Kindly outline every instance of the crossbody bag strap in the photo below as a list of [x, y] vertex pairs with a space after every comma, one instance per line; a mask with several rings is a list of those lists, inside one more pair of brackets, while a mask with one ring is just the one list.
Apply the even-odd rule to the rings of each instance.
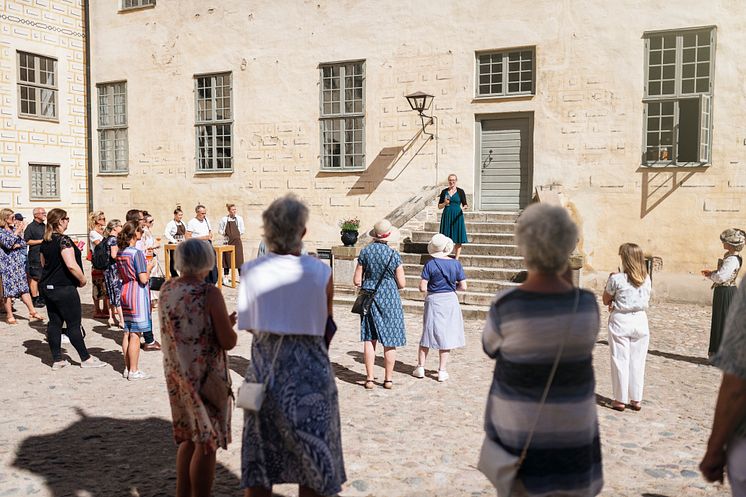
[[279, 353], [284, 337], [284, 335], [281, 335], [276, 347], [276, 348], [271, 364], [270, 368], [270, 372], [267, 379], [264, 383], [265, 389], [273, 379], [275, 363]]
[[541, 412], [546, 402], [552, 383], [557, 371], [566, 340], [567, 335], [573, 326], [579, 304], [580, 290], [576, 287], [573, 309], [571, 317], [567, 327], [561, 339], [555, 359], [542, 395], [536, 416], [517, 463], [517, 467], [521, 466], [525, 458], [540, 418]]
[[395, 252], [392, 248], [391, 250], [391, 254], [374, 288], [373, 291], [375, 293], [381, 284], [386, 272], [395, 253]]
[[451, 282], [435, 259], [432, 259], [434, 263], [439, 270], [443, 276], [446, 282], [448, 283], [449, 287], [453, 289], [453, 291], [456, 291], [456, 284]]

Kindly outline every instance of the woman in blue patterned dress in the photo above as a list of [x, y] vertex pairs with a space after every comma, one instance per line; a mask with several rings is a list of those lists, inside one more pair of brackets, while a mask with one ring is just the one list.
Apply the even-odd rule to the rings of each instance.
[[369, 313], [365, 316], [361, 316], [361, 339], [364, 343], [364, 360], [366, 372], [365, 389], [374, 389], [374, 367], [376, 346], [379, 341], [384, 349], [384, 364], [385, 374], [383, 387], [390, 390], [393, 386], [392, 376], [396, 357], [396, 347], [406, 345], [406, 338], [402, 305], [398, 290], [405, 287], [405, 277], [399, 253], [394, 249], [388, 246], [389, 242], [397, 242], [400, 232], [386, 220], [377, 222], [369, 234], [375, 241], [361, 250], [353, 279], [354, 286], [369, 290], [375, 289], [379, 280], [381, 280]]
[[330, 267], [315, 258], [301, 253], [309, 212], [307, 207], [291, 194], [274, 201], [262, 214], [265, 240], [269, 253], [243, 265], [238, 307], [238, 329], [252, 331], [251, 363], [245, 375], [248, 382], [263, 382], [267, 385], [265, 398], [259, 412], [245, 411], [242, 447], [241, 485], [247, 497], [271, 497], [273, 484], [298, 483], [300, 496], [309, 497], [336, 495], [346, 479], [343, 457], [337, 390], [325, 340], [326, 324], [332, 315], [333, 287]]
[[149, 286], [149, 275], [153, 267], [153, 263], [147, 263], [143, 252], [135, 248], [135, 244], [142, 238], [142, 227], [133, 222], [129, 222], [124, 225], [117, 239], [119, 250], [117, 254], [117, 265], [119, 276], [122, 282], [121, 304], [124, 317], [124, 334], [122, 347], [125, 358], [125, 368], [123, 376], [131, 381], [146, 379], [151, 376], [138, 368], [140, 345], [140, 335], [145, 332], [152, 331], [152, 321]]
[[457, 176], [451, 173], [448, 177], [448, 182], [449, 186], [441, 191], [438, 202], [438, 208], [443, 210], [441, 218], [439, 231], [454, 242], [454, 248], [455, 258], [459, 260], [462, 244], [469, 243], [466, 230], [463, 209], [468, 208], [466, 195], [463, 189], [457, 187]]
[[16, 320], [13, 315], [12, 308], [12, 298], [20, 298], [29, 310], [30, 320], [44, 320], [35, 310], [30, 296], [25, 267], [26, 242], [24, 240], [24, 223], [15, 219], [13, 210], [7, 208], [0, 210], [0, 276], [2, 277], [3, 297], [7, 324], [16, 324]]
[[[118, 254], [119, 249], [117, 243], [117, 238], [122, 229], [121, 221], [117, 219], [112, 219], [107, 225], [103, 233], [103, 240], [99, 243], [104, 243], [109, 251], [110, 261], [109, 266], [104, 271], [104, 281], [106, 289], [106, 297], [108, 301], [108, 306], [111, 311], [112, 317], [109, 318], [108, 325], [112, 327], [118, 324], [119, 327], [123, 327], [124, 319], [121, 304], [122, 282], [119, 276], [116, 259]], [[117, 324], [114, 318], [118, 320]]]

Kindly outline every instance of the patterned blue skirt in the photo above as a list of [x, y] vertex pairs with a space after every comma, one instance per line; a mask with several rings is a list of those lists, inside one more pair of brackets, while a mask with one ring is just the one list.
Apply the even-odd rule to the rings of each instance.
[[[275, 484], [292, 483], [303, 485], [324, 496], [337, 494], [346, 478], [342, 450], [337, 388], [323, 337], [299, 335], [285, 335], [280, 346], [271, 380], [260, 413], [245, 411], [242, 447], [242, 463], [241, 488], [260, 487], [269, 488]], [[246, 381], [263, 382], [269, 375], [272, 361], [281, 335], [262, 333], [255, 336], [252, 345], [252, 362], [246, 374]]]

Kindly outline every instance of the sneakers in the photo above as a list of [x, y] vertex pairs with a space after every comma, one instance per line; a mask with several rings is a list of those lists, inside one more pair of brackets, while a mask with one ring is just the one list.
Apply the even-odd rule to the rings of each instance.
[[39, 296], [35, 297], [32, 297], [32, 302], [34, 307], [37, 308], [42, 308], [46, 307], [44, 302], [43, 297]]
[[225, 286], [231, 286], [232, 284], [230, 276], [226, 275], [227, 276], [224, 276], [222, 280], [222, 284]]
[[82, 362], [81, 361], [80, 367], [83, 368], [99, 368], [104, 367], [108, 364], [104, 362], [103, 362], [96, 358], [92, 356], [87, 360]]
[[438, 373], [438, 378], [437, 378], [439, 382], [444, 382], [449, 379], [449, 374], [447, 371], [443, 370], [439, 370]]
[[52, 369], [53, 371], [57, 371], [69, 365], [69, 362], [66, 360], [62, 360], [60, 361], [55, 361], [52, 365]]
[[145, 380], [151, 378], [151, 376], [143, 371], [142, 370], [138, 370], [138, 371], [131, 373], [128, 374], [128, 381]]
[[419, 366], [415, 367], [412, 373], [413, 376], [420, 379], [425, 377], [425, 370], [423, 366]]
[[63, 333], [62, 335], [61, 333], [61, 344], [70, 344], [70, 340], [68, 336], [67, 335]]
[[126, 368], [125, 368], [122, 374], [122, 376], [124, 379], [128, 379], [129, 375], [129, 370]]

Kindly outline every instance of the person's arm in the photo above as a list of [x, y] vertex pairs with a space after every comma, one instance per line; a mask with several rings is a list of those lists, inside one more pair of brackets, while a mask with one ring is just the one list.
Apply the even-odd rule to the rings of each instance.
[[466, 291], [467, 289], [467, 284], [466, 280], [462, 280], [457, 283], [456, 290], [461, 291]]
[[206, 302], [218, 342], [220, 346], [223, 350], [230, 350], [234, 348], [237, 342], [237, 335], [233, 328], [236, 322], [237, 316], [236, 312], [228, 314], [224, 299], [220, 291], [217, 287], [211, 286], [208, 290]]
[[730, 280], [737, 269], [739, 264], [736, 257], [731, 256], [724, 259], [723, 263], [719, 269], [715, 271], [703, 271], [703, 274], [708, 277], [715, 283], [719, 284]]
[[419, 291], [424, 293], [428, 291], [427, 290], [428, 280], [422, 278], [419, 284]]
[[[137, 275], [139, 281], [141, 285], [147, 285], [149, 281], [150, 275], [155, 263], [155, 261], [146, 262], [145, 256], [143, 252], [141, 252], [136, 255], [136, 259], [139, 259], [139, 267], [145, 266], [145, 272], [138, 272]], [[136, 266], [136, 270], [138, 269]]]
[[333, 317], [333, 308], [334, 288], [333, 279], [330, 277], [326, 287], [327, 303], [327, 307], [328, 317]]
[[225, 236], [225, 230], [227, 223], [227, 216], [226, 216], [222, 218], [221, 219], [218, 226], [218, 232], [221, 236]]
[[404, 289], [406, 285], [406, 279], [403, 267], [401, 264], [396, 268], [395, 273], [395, 278], [397, 286], [400, 289]]
[[33, 239], [32, 236], [33, 236], [31, 232], [32, 225], [30, 223], [26, 228], [24, 232], [24, 236], [23, 237], [29, 247], [40, 245], [43, 241], [43, 239]]
[[725, 372], [719, 391], [711, 434], [707, 445], [707, 449], [699, 467], [705, 479], [711, 482], [718, 481], [722, 483], [726, 461], [726, 454], [727, 444], [737, 426], [743, 419], [746, 412], [746, 380]]
[[172, 219], [166, 226], [164, 232], [164, 236], [169, 244], [176, 244], [177, 242], [175, 238], [175, 234], [177, 230], [176, 223]]
[[64, 262], [66, 266], [73, 276], [77, 278], [79, 282], [79, 287], [84, 287], [87, 282], [86, 278], [83, 272], [80, 267], [77, 263], [74, 250], [72, 247], [68, 247], [61, 250], [61, 255]]
[[245, 227], [244, 222], [242, 217], [237, 215], [236, 217], [237, 221], [237, 225], [239, 232], [240, 235], [243, 235], [245, 231]]
[[115, 260], [117, 256], [118, 252], [118, 245], [114, 244], [115, 245], [110, 246], [110, 257]]
[[461, 205], [462, 209], [467, 209], [468, 207], [466, 195], [463, 189], [459, 188], [458, 187], [459, 196], [461, 201]]
[[610, 273], [602, 298], [603, 304], [608, 307], [610, 311], [612, 310], [611, 306], [613, 302], [615, 293], [616, 293], [615, 284], [613, 279], [614, 273]]
[[358, 263], [355, 269], [353, 277], [353, 283], [355, 287], [359, 287], [362, 285], [363, 277], [363, 266], [359, 263]]
[[438, 202], [438, 209], [442, 209], [451, 202], [449, 199], [447, 203], [446, 200], [446, 195], [447, 189], [443, 189], [440, 194]]

